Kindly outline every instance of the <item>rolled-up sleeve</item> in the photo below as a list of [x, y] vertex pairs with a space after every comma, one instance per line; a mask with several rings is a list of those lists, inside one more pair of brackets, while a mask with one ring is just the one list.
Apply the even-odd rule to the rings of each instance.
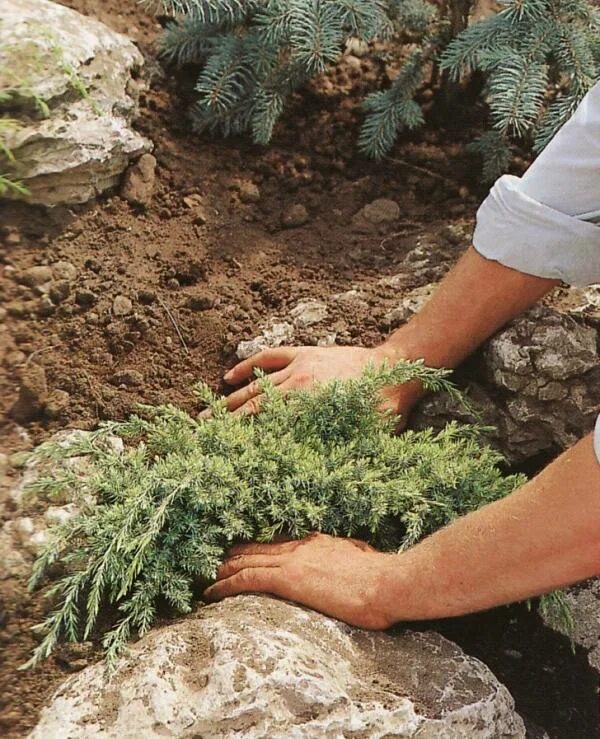
[[[482, 256], [523, 272], [545, 278], [558, 279], [575, 286], [600, 283], [600, 82], [585, 97], [572, 118], [567, 122], [521, 178], [506, 174], [498, 180], [479, 209], [473, 241], [475, 248]], [[600, 416], [594, 430], [594, 449], [600, 463]]]
[[476, 250], [483, 256], [523, 272], [541, 277], [559, 279], [571, 285], [585, 285], [600, 282], [600, 190], [600, 82], [586, 96], [571, 119], [565, 124], [521, 179], [507, 174], [498, 180], [477, 213], [477, 223], [473, 240]]

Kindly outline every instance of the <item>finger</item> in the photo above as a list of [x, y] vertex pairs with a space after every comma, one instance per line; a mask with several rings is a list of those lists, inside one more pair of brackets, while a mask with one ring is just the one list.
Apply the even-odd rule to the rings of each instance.
[[239, 544], [231, 548], [227, 555], [227, 559], [243, 555], [277, 555], [292, 551], [301, 543], [301, 540], [284, 539], [271, 543], [249, 543]]
[[214, 601], [218, 601], [224, 598], [248, 592], [266, 592], [277, 595], [278, 581], [278, 574], [281, 568], [273, 567], [265, 568], [253, 568], [243, 570], [226, 579], [220, 580], [205, 590], [203, 596], [207, 600]]
[[[260, 382], [256, 380], [230, 394], [226, 400], [226, 406], [228, 410], [233, 411], [242, 406], [252, 398], [261, 394]], [[273, 384], [278, 385], [286, 380], [289, 376], [290, 370], [286, 368], [272, 374], [269, 378]]]
[[238, 384], [246, 380], [252, 376], [255, 368], [260, 368], [266, 370], [279, 370], [284, 368], [293, 360], [297, 353], [297, 348], [291, 347], [277, 347], [279, 348], [267, 349], [262, 351], [237, 364], [225, 374], [223, 379], [230, 384]]
[[242, 570], [263, 567], [275, 567], [280, 566], [280, 555], [274, 553], [264, 554], [240, 555], [228, 558], [219, 566], [217, 574], [217, 580], [227, 579]]
[[233, 410], [232, 415], [245, 416], [252, 416], [256, 415], [260, 412], [262, 404], [264, 397], [263, 395], [259, 395], [252, 398], [245, 403], [234, 411]]

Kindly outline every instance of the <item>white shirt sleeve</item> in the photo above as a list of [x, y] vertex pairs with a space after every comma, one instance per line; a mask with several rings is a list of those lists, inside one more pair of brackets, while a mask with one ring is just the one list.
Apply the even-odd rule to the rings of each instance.
[[[585, 97], [574, 115], [562, 128], [521, 178], [506, 174], [498, 180], [479, 209], [473, 241], [475, 248], [482, 256], [523, 272], [541, 277], [559, 279], [571, 285], [586, 285], [600, 282], [600, 82]], [[600, 416], [595, 427], [594, 448], [600, 463]]]
[[573, 117], [564, 125], [545, 149], [521, 178], [506, 174], [498, 180], [477, 212], [477, 223], [473, 240], [476, 250], [483, 256], [523, 272], [541, 277], [559, 279], [571, 285], [585, 285], [600, 282], [600, 229], [596, 223], [600, 221], [600, 82], [584, 98]]

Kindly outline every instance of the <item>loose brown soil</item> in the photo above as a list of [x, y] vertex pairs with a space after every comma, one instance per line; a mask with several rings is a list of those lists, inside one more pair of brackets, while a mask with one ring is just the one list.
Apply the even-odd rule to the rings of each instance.
[[[344, 65], [295, 98], [269, 149], [251, 146], [246, 140], [220, 141], [192, 135], [185, 115], [192, 75], [163, 72], [155, 60], [159, 24], [133, 0], [68, 0], [64, 4], [96, 17], [137, 42], [147, 58], [151, 85], [142, 96], [138, 129], [153, 140], [158, 163], [155, 195], [148, 209], [132, 207], [115, 193], [85, 206], [49, 211], [13, 204], [0, 205], [3, 234], [18, 232], [21, 243], [5, 243], [0, 252], [0, 298], [10, 313], [0, 328], [0, 449], [9, 452], [29, 447], [60, 428], [91, 428], [103, 419], [124, 417], [136, 403], [175, 403], [191, 410], [190, 386], [200, 378], [219, 388], [222, 371], [234, 362], [237, 342], [256, 336], [263, 321], [273, 315], [283, 317], [302, 297], [318, 298], [376, 282], [381, 277], [395, 274], [408, 251], [425, 242], [438, 245], [439, 260], [403, 283], [403, 292], [436, 279], [466, 245], [478, 198], [471, 161], [462, 152], [475, 124], [465, 115], [435, 124], [397, 144], [393, 161], [375, 163], [363, 160], [355, 151], [360, 96], [385, 73], [372, 59], [363, 59], [360, 70]], [[35, 641], [27, 628], [39, 620], [43, 605], [25, 594], [21, 583], [0, 592], [0, 733], [7, 737], [22, 736], [36, 721], [37, 712], [60, 681], [72, 670], [73, 660], [58, 658], [32, 672], [16, 673]], [[546, 697], [538, 703], [525, 700], [518, 671], [504, 669], [501, 656], [491, 665], [534, 719], [557, 737], [591, 736], [597, 727], [593, 692], [584, 687], [577, 696], [561, 679], [546, 680], [530, 655], [524, 674], [539, 681], [532, 688]], [[329, 317], [339, 343], [369, 345], [379, 342], [388, 331], [383, 317], [398, 297], [397, 288], [385, 287], [358, 317], [341, 308]], [[25, 268], [62, 261], [73, 263], [77, 272], [69, 295], [49, 317], [36, 313], [36, 294], [15, 279]], [[16, 423], [13, 409], [23, 377], [35, 365], [43, 368], [49, 391], [62, 391], [60, 405]], [[351, 217], [364, 205], [379, 196], [397, 200], [403, 215], [388, 233], [362, 234], [350, 227]], [[578, 675], [587, 675], [583, 657], [573, 658], [552, 646], [553, 635], [547, 637], [552, 671], [577, 670]], [[308, 208], [309, 222], [298, 228], [282, 229], [281, 214], [298, 202]], [[252, 181], [261, 189], [258, 203], [241, 202], [239, 181]], [[131, 314], [115, 317], [112, 302], [120, 294], [132, 300]], [[532, 617], [514, 637], [515, 649], [540, 627]], [[77, 290], [93, 293], [98, 301], [81, 307], [75, 300]], [[566, 721], [557, 705], [574, 701], [572, 721]]]

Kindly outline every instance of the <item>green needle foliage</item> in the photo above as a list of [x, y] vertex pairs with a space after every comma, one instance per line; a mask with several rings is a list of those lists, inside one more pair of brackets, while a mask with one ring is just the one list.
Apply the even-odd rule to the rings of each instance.
[[[403, 44], [409, 50], [399, 75], [386, 89], [372, 93], [365, 101], [366, 118], [359, 138], [359, 149], [375, 159], [387, 155], [401, 131], [414, 129], [423, 123], [423, 113], [414, 98], [418, 89], [438, 76], [439, 70], [457, 80], [480, 71], [486, 79], [483, 95], [488, 104], [493, 129], [475, 141], [472, 150], [484, 156], [484, 178], [489, 180], [506, 170], [510, 159], [509, 144], [515, 139], [541, 150], [599, 76], [600, 46], [600, 12], [591, 0], [499, 0], [501, 10], [469, 25], [471, 0], [449, 0], [435, 5], [427, 0], [145, 0], [174, 17], [163, 38], [163, 57], [177, 64], [196, 63], [203, 67], [197, 82], [198, 101], [192, 111], [192, 124], [197, 131], [221, 131], [225, 136], [250, 131], [255, 143], [268, 144], [289, 94], [339, 60], [349, 38], [367, 42], [387, 38]], [[561, 94], [547, 95], [559, 85]]]
[[[457, 80], [475, 70], [485, 73], [486, 81], [483, 93], [489, 107], [493, 130], [485, 133], [472, 144], [472, 150], [483, 156], [485, 180], [493, 180], [506, 169], [510, 160], [510, 140], [532, 141], [534, 151], [541, 151], [561, 126], [570, 118], [580, 101], [600, 75], [600, 9], [586, 0], [502, 0], [503, 10], [470, 26], [451, 42], [442, 55], [440, 67]], [[561, 87], [560, 94], [548, 96], [549, 89]]]
[[[87, 639], [93, 633], [102, 607], [117, 615], [102, 640], [108, 664], [112, 666], [131, 636], [144, 634], [156, 619], [158, 606], [164, 602], [182, 614], [192, 610], [196, 580], [212, 580], [225, 553], [235, 541], [255, 539], [268, 542], [278, 535], [301, 537], [315, 530], [336, 535], [362, 537], [384, 551], [406, 548], [457, 517], [508, 494], [525, 480], [522, 476], [503, 476], [498, 467], [500, 455], [480, 442], [478, 428], [449, 424], [443, 431], [408, 431], [396, 436], [394, 416], [378, 412], [380, 388], [418, 378], [430, 389], [455, 392], [445, 378], [446, 372], [427, 368], [421, 363], [401, 363], [393, 368], [369, 369], [357, 380], [331, 382], [311, 392], [297, 391], [284, 398], [265, 376], [261, 379], [265, 400], [262, 413], [254, 418], [232, 415], [206, 385], [197, 387], [198, 399], [213, 410], [211, 419], [195, 418], [173, 406], [147, 407], [124, 422], [111, 422], [73, 444], [46, 442], [33, 453], [33, 459], [57, 461], [75, 456], [86, 457], [90, 465], [84, 488], [94, 501], [78, 515], [51, 530], [51, 541], [36, 561], [29, 586], [36, 589], [58, 564], [62, 575], [47, 590], [55, 608], [40, 627], [44, 637], [27, 665], [32, 665], [49, 656], [59, 639]], [[78, 483], [68, 468], [35, 483], [35, 493], [50, 497]], [[108, 441], [113, 434], [126, 440], [126, 451], [119, 453]]]

